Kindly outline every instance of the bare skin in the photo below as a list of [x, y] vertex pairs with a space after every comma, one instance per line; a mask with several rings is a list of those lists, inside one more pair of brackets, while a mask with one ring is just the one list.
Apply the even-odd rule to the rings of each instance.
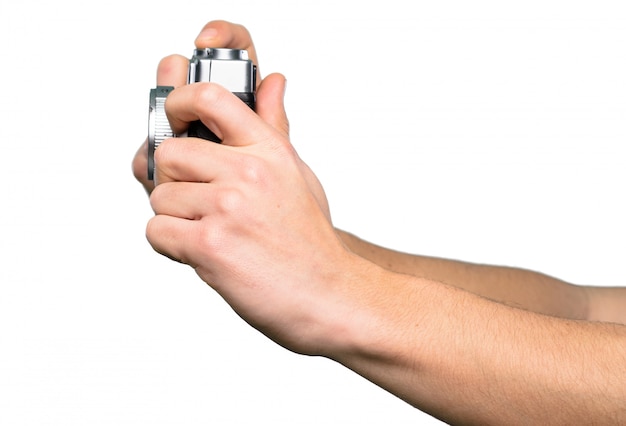
[[[224, 140], [222, 145], [190, 138], [164, 140], [156, 153], [156, 187], [146, 180], [146, 145], [140, 148], [133, 162], [134, 174], [147, 190], [155, 215], [149, 222], [145, 234], [156, 251], [193, 267], [201, 279], [215, 289], [246, 321], [286, 348], [299, 353], [324, 356], [333, 359], [422, 410], [448, 422], [458, 424], [574, 424], [583, 419], [590, 424], [617, 424], [626, 422], [626, 333], [623, 310], [625, 296], [622, 289], [594, 289], [568, 284], [534, 272], [476, 265], [400, 253], [376, 246], [334, 228], [322, 186], [291, 145], [283, 101], [285, 78], [276, 73], [259, 80], [256, 113], [218, 85], [206, 83], [185, 86], [187, 59], [175, 55], [160, 61], [156, 83], [176, 86], [165, 104], [172, 127], [181, 132], [189, 122], [200, 119]], [[209, 22], [195, 43], [199, 47], [227, 47], [248, 49], [252, 60], [258, 60], [249, 34], [244, 27], [222, 21]]]
[[609, 322], [626, 324], [626, 287], [602, 287], [574, 285], [544, 274], [524, 269], [498, 266], [476, 264], [446, 259], [402, 253], [372, 244], [344, 231], [337, 230], [344, 242], [352, 251], [369, 260], [392, 271], [428, 278], [458, 287], [489, 299], [526, 310], [562, 318]]

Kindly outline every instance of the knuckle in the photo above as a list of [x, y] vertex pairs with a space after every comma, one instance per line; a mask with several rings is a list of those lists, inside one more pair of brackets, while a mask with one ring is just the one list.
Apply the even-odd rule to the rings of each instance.
[[157, 185], [150, 194], [149, 199], [150, 204], [153, 211], [157, 214], [161, 211], [162, 206], [167, 203], [168, 193], [168, 187], [167, 183], [165, 184]]
[[216, 211], [228, 217], [239, 215], [242, 210], [245, 209], [246, 204], [245, 200], [245, 196], [238, 188], [227, 188], [222, 190], [215, 196], [215, 203], [214, 207]]
[[198, 84], [193, 101], [195, 110], [198, 112], [205, 112], [209, 108], [218, 105], [223, 101], [225, 94], [225, 89], [218, 85], [210, 82], [196, 83]]
[[247, 41], [251, 40], [251, 35], [248, 29], [244, 26], [240, 24], [236, 24], [236, 28], [238, 28], [242, 35], [245, 40]]
[[189, 148], [174, 138], [164, 140], [154, 152], [155, 178], [156, 187], [158, 187], [162, 184], [171, 180], [174, 175], [175, 177], [175, 171], [179, 170], [183, 160], [186, 156], [186, 152]]
[[211, 259], [215, 260], [218, 255], [223, 251], [224, 243], [223, 229], [215, 224], [206, 222], [194, 234], [194, 246], [201, 257], [207, 260]]
[[254, 156], [247, 156], [241, 160], [241, 166], [239, 170], [241, 174], [241, 178], [245, 183], [252, 184], [257, 184], [265, 182], [269, 171], [264, 160]]
[[156, 163], [163, 163], [167, 161], [175, 147], [175, 145], [171, 139], [165, 139], [160, 143], [158, 147], [154, 152], [154, 159]]

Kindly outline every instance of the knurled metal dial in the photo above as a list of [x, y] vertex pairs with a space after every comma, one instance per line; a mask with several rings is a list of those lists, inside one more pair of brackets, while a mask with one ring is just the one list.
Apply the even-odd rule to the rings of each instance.
[[155, 150], [166, 138], [176, 137], [170, 126], [165, 110], [165, 101], [168, 95], [174, 88], [170, 86], [158, 86], [150, 91], [149, 114], [148, 145], [148, 179], [152, 180], [154, 176], [154, 154]]

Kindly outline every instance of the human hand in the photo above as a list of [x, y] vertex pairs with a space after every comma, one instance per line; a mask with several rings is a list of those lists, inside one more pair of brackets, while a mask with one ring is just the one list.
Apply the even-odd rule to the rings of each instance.
[[[249, 32], [244, 26], [221, 20], [216, 20], [208, 23], [204, 26], [195, 41], [195, 47], [200, 48], [211, 48], [220, 47], [247, 50], [249, 58], [257, 65], [257, 89], [262, 80], [255, 47]], [[184, 56], [172, 55], [161, 59], [157, 69], [157, 85], [179, 87], [185, 85], [187, 81], [187, 72], [189, 60]], [[135, 177], [144, 187], [149, 195], [154, 188], [154, 181], [148, 180], [147, 176], [148, 150], [148, 143], [147, 138], [138, 149], [132, 163], [132, 169]], [[306, 165], [302, 163], [303, 170], [312, 189], [330, 219], [330, 213], [325, 194], [317, 178]], [[285, 132], [289, 132], [289, 124], [283, 112], [282, 122], [276, 124], [282, 127]], [[187, 123], [171, 123], [175, 131], [185, 131]], [[264, 107], [257, 102], [257, 110]], [[272, 114], [268, 110], [266, 114]]]
[[[204, 26], [195, 41], [196, 48], [229, 48], [246, 50], [250, 59], [257, 65], [257, 88], [261, 81], [257, 55], [252, 39], [248, 31], [244, 26], [217, 19], [208, 23]], [[168, 86], [179, 87], [185, 85], [187, 81], [188, 58], [180, 55], [172, 55], [161, 59], [157, 69], [157, 86]], [[147, 138], [141, 145], [136, 153], [132, 163], [132, 169], [135, 177], [144, 187], [148, 193], [152, 192], [155, 183], [147, 178], [148, 151], [148, 143]], [[178, 130], [183, 131], [187, 129], [183, 128]]]
[[[336, 292], [333, 280], [343, 279], [342, 260], [351, 257], [333, 229], [324, 192], [316, 177], [298, 156], [289, 140], [289, 128], [283, 101], [286, 80], [279, 74], [273, 74], [260, 82], [257, 93], [256, 113], [232, 94], [220, 86], [212, 83], [185, 84], [187, 59], [173, 55], [161, 61], [157, 76], [158, 84], [178, 87], [168, 97], [166, 108], [173, 131], [183, 131], [189, 122], [200, 119], [223, 140], [221, 145], [194, 138], [175, 138], [164, 141], [155, 153], [155, 187], [145, 179], [146, 160], [141, 148], [133, 163], [136, 176], [151, 195], [150, 202], [156, 214], [150, 221], [146, 231], [148, 239], [156, 251], [193, 267], [201, 278], [210, 285], [248, 322], [278, 342], [298, 352], [313, 353], [320, 351], [321, 343], [323, 323], [337, 314], [328, 312], [332, 305], [322, 302]], [[248, 35], [228, 47], [252, 46]], [[221, 24], [226, 31], [233, 30], [232, 24]]]

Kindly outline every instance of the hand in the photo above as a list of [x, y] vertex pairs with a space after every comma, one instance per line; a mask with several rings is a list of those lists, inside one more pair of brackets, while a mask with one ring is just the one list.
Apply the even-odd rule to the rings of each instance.
[[[249, 57], [257, 66], [257, 88], [261, 81], [256, 50], [248, 30], [241, 25], [219, 20], [207, 23], [196, 38], [195, 43], [196, 48], [230, 48], [247, 50]], [[157, 73], [157, 85], [179, 87], [185, 85], [187, 80], [188, 58], [178, 55], [172, 55], [162, 59], [158, 66]], [[148, 143], [147, 138], [139, 148], [133, 160], [132, 167], [135, 178], [142, 184], [149, 194], [154, 188], [154, 182], [147, 179], [147, 163]]]
[[[219, 20], [209, 22], [205, 25], [195, 40], [195, 47], [200, 48], [209, 48], [216, 47], [231, 48], [247, 50], [249, 57], [257, 66], [257, 89], [262, 81], [255, 47], [248, 30], [241, 25]], [[185, 85], [187, 80], [188, 58], [178, 55], [172, 55], [161, 59], [157, 69], [157, 85], [179, 87]], [[146, 138], [137, 151], [132, 163], [132, 167], [135, 178], [143, 185], [149, 195], [154, 188], [154, 182], [147, 179], [147, 162], [148, 142]], [[329, 218], [330, 214], [324, 191], [312, 172], [303, 162], [302, 167], [313, 190]], [[274, 120], [278, 126], [282, 126], [284, 132], [288, 133], [289, 124], [283, 111], [281, 124]], [[186, 130], [186, 124], [178, 122], [170, 123], [175, 130]], [[264, 107], [257, 102], [257, 110]], [[272, 114], [271, 110], [266, 112], [268, 116]]]
[[[278, 74], [269, 75], [258, 87], [256, 113], [219, 85], [208, 83], [185, 85], [186, 59], [174, 55], [160, 62], [157, 83], [178, 87], [168, 97], [166, 108], [173, 130], [184, 129], [189, 122], [200, 119], [223, 140], [221, 145], [194, 138], [176, 138], [163, 141], [156, 152], [155, 188], [145, 181], [145, 156], [141, 149], [134, 161], [135, 174], [151, 194], [150, 201], [156, 214], [147, 226], [147, 237], [156, 251], [193, 267], [201, 278], [210, 285], [248, 322], [278, 342], [297, 352], [313, 353], [320, 352], [322, 335], [327, 336], [330, 325], [322, 325], [331, 318], [336, 318], [337, 311], [325, 301], [338, 297], [335, 281], [344, 280], [343, 259], [352, 258], [333, 229], [325, 195], [316, 177], [298, 156], [289, 140], [289, 128], [283, 102], [285, 78]], [[251, 45], [251, 40], [243, 38], [234, 46]], [[233, 26], [220, 23], [228, 32]]]

